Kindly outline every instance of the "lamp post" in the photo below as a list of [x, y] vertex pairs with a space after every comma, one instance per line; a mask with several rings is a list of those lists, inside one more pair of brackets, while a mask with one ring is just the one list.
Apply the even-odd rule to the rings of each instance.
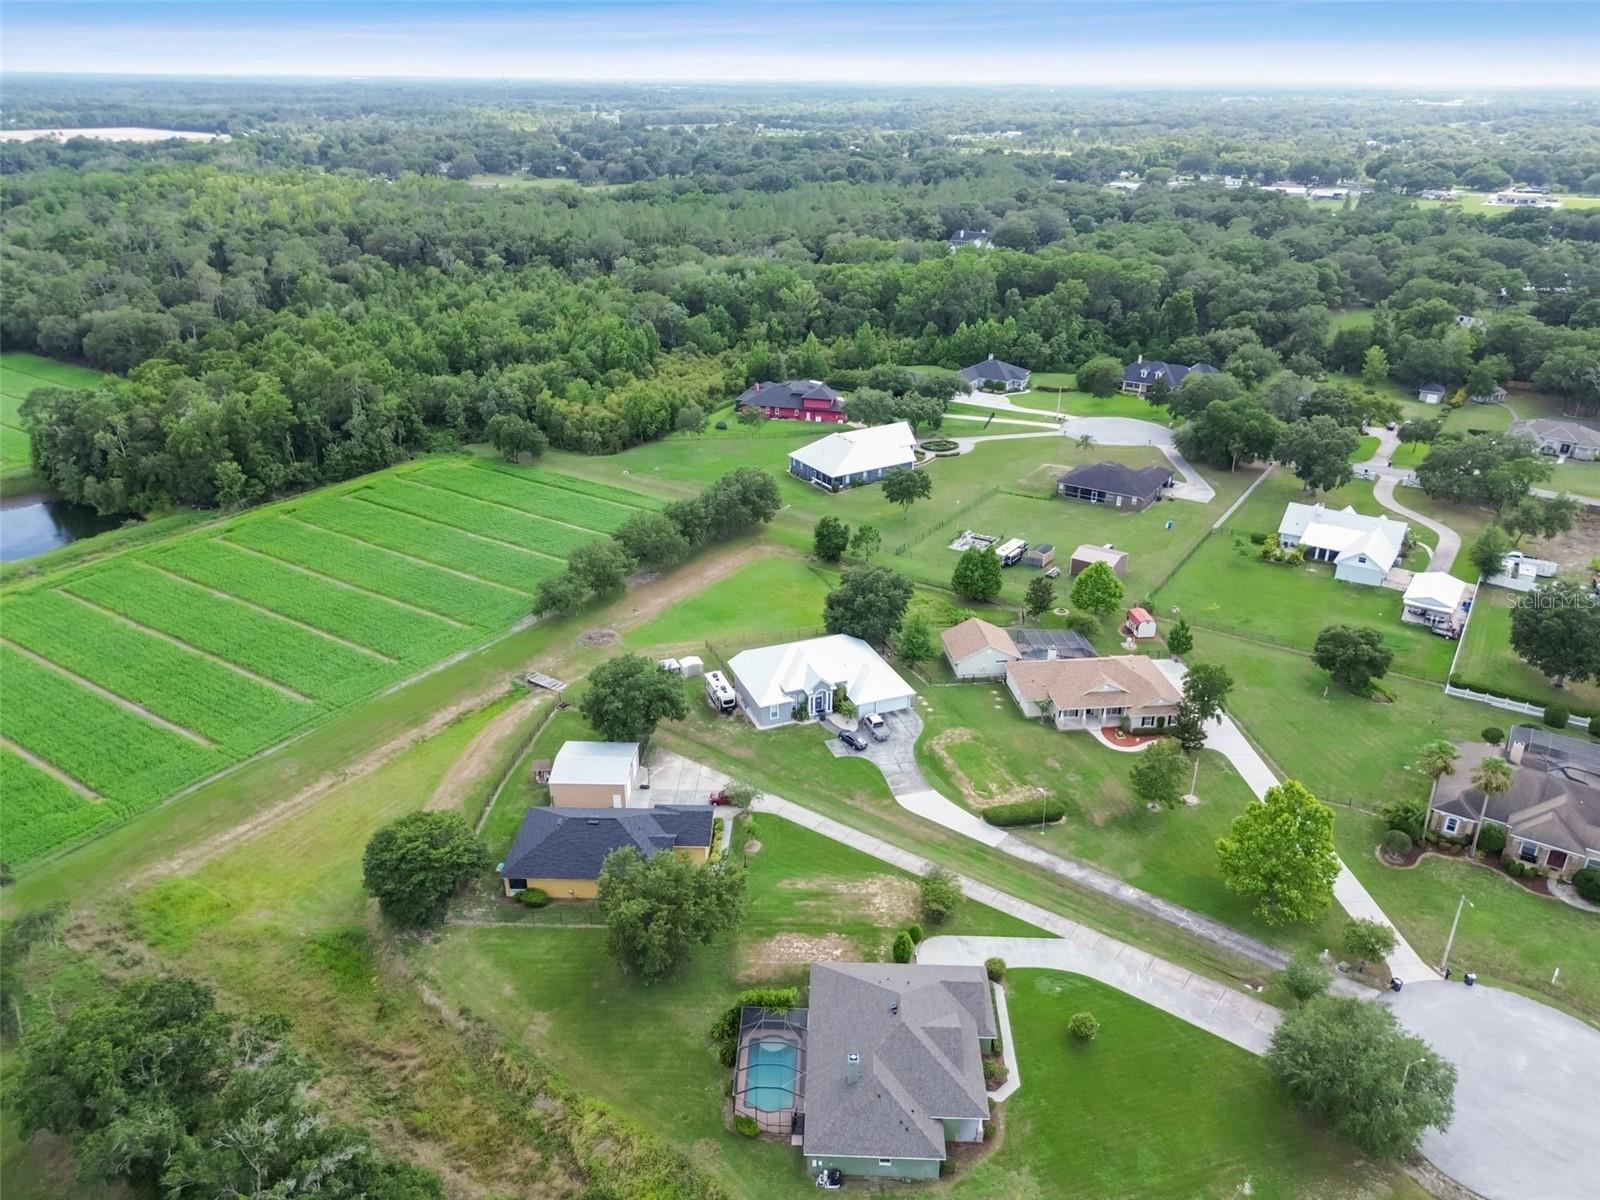
[[1456, 912], [1453, 920], [1439, 968], [1440, 974], [1446, 974], [1448, 961], [1456, 932], [1462, 912], [1463, 906], [1476, 907], [1467, 901], [1463, 892], [1460, 898]]
[[1415, 1059], [1407, 1064], [1402, 1077], [1402, 1092], [1404, 1091], [1408, 1078], [1410, 1069], [1419, 1063], [1426, 1061], [1426, 1056]]

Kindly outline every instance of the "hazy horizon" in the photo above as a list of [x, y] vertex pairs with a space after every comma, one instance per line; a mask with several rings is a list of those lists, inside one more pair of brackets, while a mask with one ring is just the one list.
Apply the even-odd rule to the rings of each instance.
[[1015, 3], [987, 10], [940, 0], [827, 0], [738, 4], [725, 0], [388, 0], [199, 3], [192, 0], [8, 0], [4, 7], [0, 68], [7, 73], [266, 78], [464, 80], [578, 83], [989, 86], [1325, 89], [1331, 87], [1453, 93], [1498, 90], [1592, 89], [1600, 85], [1600, 5], [1571, 0], [1502, 3], [1485, 0], [1111, 0], [1096, 4]]

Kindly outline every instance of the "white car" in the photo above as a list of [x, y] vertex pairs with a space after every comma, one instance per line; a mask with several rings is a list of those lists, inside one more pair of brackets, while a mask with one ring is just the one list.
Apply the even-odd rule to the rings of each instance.
[[862, 723], [875, 741], [882, 742], [887, 741], [891, 735], [889, 729], [883, 718], [876, 714], [871, 714], [862, 718]]

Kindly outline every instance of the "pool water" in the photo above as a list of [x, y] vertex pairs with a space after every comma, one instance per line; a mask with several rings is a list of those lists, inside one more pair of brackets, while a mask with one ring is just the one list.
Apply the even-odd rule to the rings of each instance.
[[764, 1112], [780, 1111], [793, 1108], [798, 1049], [794, 1043], [778, 1039], [763, 1039], [751, 1045], [748, 1053], [744, 1101], [747, 1108]]

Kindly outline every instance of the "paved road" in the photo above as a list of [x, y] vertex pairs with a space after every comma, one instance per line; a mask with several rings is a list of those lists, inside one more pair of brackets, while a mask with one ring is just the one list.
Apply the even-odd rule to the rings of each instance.
[[[1334, 896], [1350, 916], [1378, 921], [1394, 929], [1397, 945], [1387, 962], [1392, 974], [1408, 984], [1438, 980], [1439, 976], [1416, 953], [1355, 876], [1341, 860], [1339, 874], [1334, 883]], [[1207, 747], [1224, 755], [1259, 799], [1279, 781], [1231, 717], [1223, 713], [1207, 733]], [[1187, 668], [1173, 659], [1158, 659], [1155, 665], [1180, 688]]]
[[[970, 393], [962, 402], [1000, 412], [1022, 414], [1019, 418], [995, 417], [994, 423], [1043, 425], [1046, 430], [1059, 428], [1060, 435], [1072, 440], [1088, 435], [1097, 444], [1113, 446], [1152, 446], [1162, 453], [1185, 481], [1174, 485], [1167, 494], [1171, 498], [1207, 503], [1215, 497], [1215, 491], [1177, 449], [1170, 428], [1157, 423], [1130, 418], [1066, 416], [1058, 425], [1050, 414], [1017, 406], [1008, 399], [981, 393]], [[964, 453], [980, 439], [957, 437]], [[947, 419], [983, 420], [984, 418], [960, 414], [948, 414]]]
[[1287, 963], [1287, 954], [1209, 917], [1153, 895], [1092, 866], [1054, 854], [1025, 839], [991, 825], [934, 789], [922, 774], [915, 761], [915, 745], [923, 730], [923, 720], [914, 710], [887, 717], [892, 733], [888, 742], [869, 742], [866, 752], [851, 752], [835, 739], [828, 742], [835, 755], [866, 757], [882, 770], [897, 804], [917, 815], [1011, 857], [1036, 865], [1058, 876], [1148, 914], [1276, 971]]
[[1383, 996], [1403, 1025], [1456, 1065], [1458, 1072], [1454, 1120], [1445, 1131], [1430, 1130], [1423, 1138], [1422, 1152], [1445, 1173], [1489, 1200], [1578, 1200], [1600, 1194], [1600, 1109], [1595, 1100], [1596, 1080], [1600, 1080], [1600, 1031], [1528, 997], [1494, 988], [1441, 984]]

